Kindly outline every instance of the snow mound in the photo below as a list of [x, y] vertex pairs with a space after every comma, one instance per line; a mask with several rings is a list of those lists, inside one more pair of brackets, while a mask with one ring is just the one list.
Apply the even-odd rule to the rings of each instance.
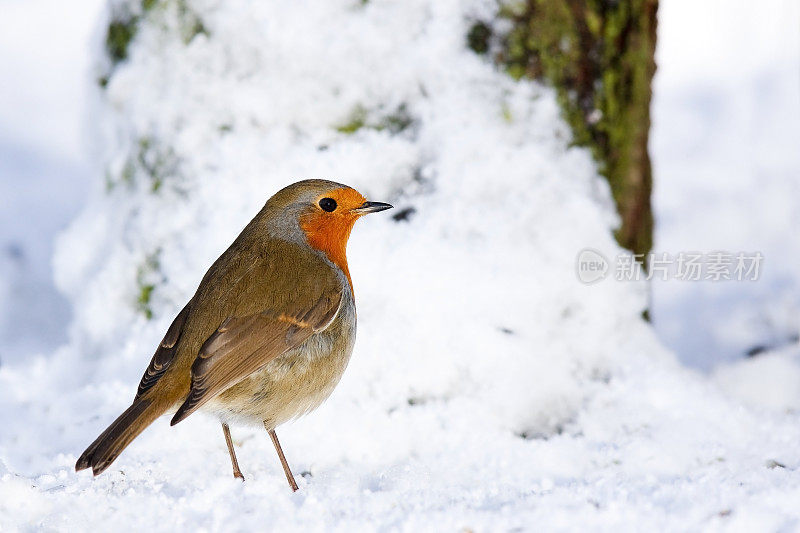
[[726, 393], [750, 405], [785, 411], [800, 411], [800, 347], [794, 345], [789, 347], [765, 353], [717, 368], [714, 372], [713, 379]]
[[[289, 182], [308, 177], [330, 178], [352, 185], [371, 198], [396, 202], [395, 212], [361, 221], [350, 246], [350, 260], [362, 321], [356, 357], [336, 401], [367, 402], [387, 410], [464, 396], [493, 407], [492, 423], [518, 433], [546, 435], [575, 417], [593, 383], [609, 378], [626, 328], [639, 326], [645, 303], [643, 286], [615, 284], [587, 288], [576, 281], [574, 264], [577, 251], [589, 245], [611, 256], [619, 252], [610, 235], [615, 220], [608, 190], [585, 151], [566, 147], [570, 139], [551, 92], [530, 84], [516, 83], [464, 48], [470, 20], [457, 4], [419, 2], [400, 5], [335, 3], [307, 10], [290, 6], [257, 8], [246, 2], [223, 6], [199, 2], [188, 15], [172, 3], [136, 15], [138, 29], [127, 61], [116, 66], [105, 89], [111, 142], [106, 153], [106, 187], [61, 241], [55, 265], [59, 284], [76, 304], [75, 337], [86, 344], [100, 367], [89, 383], [115, 379], [132, 384], [153, 344], [195, 288], [204, 271], [271, 194]], [[202, 21], [203, 31], [185, 39], [186, 18]]]
[[[12, 527], [71, 529], [95, 522], [109, 528], [330, 530], [371, 529], [425, 530], [534, 528], [669, 529], [751, 523], [790, 525], [799, 493], [795, 447], [800, 429], [769, 413], [759, 417], [723, 396], [712, 385], [679, 367], [641, 319], [647, 289], [641, 282], [581, 284], [575, 274], [576, 255], [587, 246], [611, 258], [621, 252], [610, 235], [616, 222], [608, 189], [586, 151], [572, 147], [552, 91], [530, 83], [516, 83], [465, 47], [471, 19], [491, 13], [494, 3], [417, 0], [403, 2], [311, 1], [284, 3], [191, 1], [111, 3], [110, 15], [136, 28], [122, 63], [100, 62], [104, 169], [93, 200], [60, 241], [55, 261], [57, 282], [76, 307], [70, 343], [51, 356], [0, 370], [0, 403], [17, 407], [1, 417], [7, 432], [0, 440], [0, 517]], [[359, 310], [359, 334], [350, 368], [332, 398], [316, 412], [279, 430], [302, 491], [290, 495], [264, 432], [233, 428], [246, 484], [233, 480], [218, 422], [198, 415], [173, 428], [159, 419], [98, 480], [71, 472], [77, 454], [128, 404], [155, 345], [204, 272], [272, 193], [289, 182], [308, 177], [329, 178], [355, 186], [371, 199], [393, 202], [397, 209], [359, 222], [348, 253]]]

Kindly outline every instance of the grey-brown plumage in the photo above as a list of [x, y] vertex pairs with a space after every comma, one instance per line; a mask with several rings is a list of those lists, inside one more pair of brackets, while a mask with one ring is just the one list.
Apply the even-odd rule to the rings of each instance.
[[[355, 341], [356, 320], [355, 303], [344, 251], [351, 228], [359, 216], [391, 207], [386, 204], [368, 202], [356, 191], [338, 183], [320, 180], [307, 180], [287, 187], [272, 197], [232, 244], [207, 271], [193, 297], [173, 320], [142, 378], [132, 405], [93, 442], [76, 462], [76, 469], [92, 468], [95, 476], [107, 468], [130, 442], [161, 414], [174, 411], [173, 426], [200, 408], [213, 413], [221, 419], [228, 439], [227, 422], [265, 425], [282, 457], [274, 430], [280, 424], [315, 408], [330, 395], [347, 365]], [[283, 466], [295, 489], [287, 463]], [[235, 471], [239, 471], [230, 445]]]

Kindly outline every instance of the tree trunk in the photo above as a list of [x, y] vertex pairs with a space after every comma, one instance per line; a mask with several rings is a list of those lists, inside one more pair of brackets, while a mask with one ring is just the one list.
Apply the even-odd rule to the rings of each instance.
[[[511, 30], [498, 39], [496, 60], [507, 68], [510, 75], [541, 80], [556, 88], [564, 116], [573, 130], [575, 143], [590, 147], [611, 189], [622, 222], [615, 236], [622, 246], [645, 258], [652, 245], [653, 221], [650, 200], [652, 182], [648, 143], [650, 120], [651, 81], [655, 71], [656, 17], [658, 0], [527, 0], [502, 7], [499, 16], [511, 22]], [[469, 44], [478, 54], [492, 50], [490, 25], [481, 22], [473, 26], [468, 37]]]

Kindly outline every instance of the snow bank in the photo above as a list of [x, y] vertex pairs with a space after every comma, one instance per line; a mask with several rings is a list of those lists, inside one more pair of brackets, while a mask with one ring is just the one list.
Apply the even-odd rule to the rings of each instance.
[[[758, 416], [721, 395], [713, 385], [680, 368], [641, 319], [647, 288], [635, 282], [582, 285], [575, 276], [575, 256], [588, 246], [612, 258], [620, 252], [610, 235], [616, 221], [608, 190], [586, 152], [572, 147], [551, 91], [529, 83], [515, 83], [464, 46], [471, 18], [490, 12], [493, 3], [416, 0], [402, 2], [308, 1], [283, 4], [211, 0], [157, 6], [143, 13], [139, 3], [113, 2], [111, 14], [139, 22], [125, 62], [100, 65], [98, 75], [109, 77], [102, 93], [105, 172], [88, 207], [61, 239], [55, 261], [57, 282], [76, 307], [70, 343], [52, 356], [0, 370], [0, 405], [15, 406], [2, 412], [0, 518], [12, 528], [32, 525], [65, 530], [99, 523], [108, 528], [332, 530], [371, 529], [657, 529], [792, 524], [799, 493], [795, 447], [800, 429], [771, 412]], [[274, 191], [288, 183], [311, 176], [350, 183], [372, 199], [394, 202], [396, 210], [360, 221], [351, 240], [349, 256], [359, 310], [359, 335], [350, 368], [332, 398], [314, 414], [281, 429], [282, 442], [301, 484], [301, 492], [290, 495], [264, 432], [233, 428], [246, 484], [233, 480], [218, 422], [196, 415], [174, 428], [159, 419], [98, 480], [71, 472], [76, 456], [130, 401], [143, 368], [175, 313], [191, 295], [205, 270]]]
[[765, 353], [731, 364], [719, 367], [713, 374], [713, 378], [725, 392], [751, 405], [786, 411], [800, 411], [800, 347], [795, 345], [790, 347]]
[[685, 364], [708, 371], [723, 363], [731, 363], [756, 346], [784, 347], [800, 334], [800, 241], [794, 236], [800, 221], [797, 199], [800, 195], [800, 77], [796, 74], [800, 58], [800, 3], [786, 0], [769, 0], [760, 3], [757, 12], [747, 0], [711, 0], [703, 2], [660, 2], [659, 11], [658, 69], [654, 82], [653, 125], [651, 139], [654, 174], [654, 212], [659, 222], [655, 246], [661, 252], [702, 251], [761, 252], [764, 257], [762, 273], [756, 283], [682, 283], [654, 281], [653, 286], [653, 324], [666, 345], [676, 352]]
[[[645, 304], [643, 286], [612, 284], [587, 289], [575, 280], [575, 255], [587, 245], [614, 256], [618, 251], [609, 233], [615, 221], [608, 191], [585, 151], [566, 148], [569, 136], [550, 92], [532, 85], [515, 83], [464, 48], [469, 19], [458, 4], [353, 5], [349, 2], [302, 9], [293, 6], [258, 8], [246, 2], [223, 6], [198, 2], [189, 15], [170, 5], [142, 13], [129, 61], [117, 66], [105, 89], [113, 141], [107, 152], [107, 186], [61, 241], [56, 261], [57, 280], [76, 304], [75, 336], [100, 365], [90, 382], [118, 379], [132, 384], [153, 342], [194, 290], [206, 268], [273, 192], [287, 183], [306, 177], [325, 177], [351, 184], [371, 198], [397, 202], [397, 212], [414, 209], [403, 222], [384, 215], [361, 222], [349, 251], [362, 318], [358, 352], [338, 400], [371, 403], [384, 409], [465, 396], [492, 406], [496, 423], [518, 433], [547, 434], [575, 416], [593, 381], [608, 379], [627, 327], [642, 327], [638, 318]], [[181, 31], [187, 18], [202, 20], [204, 30], [187, 41]]]

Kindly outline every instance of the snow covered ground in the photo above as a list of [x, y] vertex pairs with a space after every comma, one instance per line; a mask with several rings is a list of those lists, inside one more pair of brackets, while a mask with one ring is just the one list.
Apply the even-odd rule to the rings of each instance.
[[54, 238], [80, 210], [85, 202], [91, 176], [83, 133], [87, 109], [84, 105], [91, 54], [88, 36], [97, 25], [97, 11], [103, 0], [82, 1], [79, 8], [53, 0], [5, 0], [0, 5], [0, 169], [0, 361], [15, 361], [31, 353], [51, 351], [66, 340], [66, 324], [70, 321], [69, 303], [53, 286], [51, 260]]
[[[688, 26], [695, 3], [663, 2], [653, 140], [660, 250], [760, 249], [775, 268], [751, 286], [668, 282], [653, 286], [655, 330], [638, 318], [649, 292], [644, 283], [606, 281], [590, 286], [577, 282], [576, 253], [587, 245], [613, 258], [619, 251], [609, 234], [615, 220], [606, 188], [584, 150], [571, 149], [551, 91], [511, 81], [463, 47], [470, 18], [491, 12], [492, 2], [410, 0], [402, 3], [318, 0], [278, 5], [238, 0], [192, 2], [194, 11], [157, 10], [141, 25], [127, 62], [116, 67], [91, 123], [102, 144], [99, 171], [79, 159], [75, 176], [91, 174], [89, 202], [57, 244], [54, 279], [75, 310], [70, 327], [39, 346], [5, 336], [0, 389], [0, 529], [203, 530], [686, 530], [787, 531], [799, 529], [800, 351], [784, 339], [779, 350], [748, 360], [734, 357], [755, 343], [768, 343], [797, 333], [797, 245], [790, 230], [797, 216], [798, 132], [797, 53], [784, 55], [777, 43], [797, 38], [797, 6], [776, 0], [758, 12], [768, 22], [733, 59], [742, 72], [735, 77], [710, 58], [734, 56], [725, 46], [753, 29], [745, 3], [709, 3], [713, 28]], [[348, 250], [359, 308], [359, 337], [350, 369], [332, 398], [316, 412], [278, 431], [302, 489], [291, 495], [264, 431], [233, 428], [246, 483], [233, 480], [218, 422], [198, 414], [173, 428], [159, 419], [98, 479], [72, 472], [76, 456], [129, 402], [152, 349], [207, 267], [271, 193], [292, 179], [327, 176], [355, 185], [372, 198], [394, 202], [397, 210], [359, 222]], [[65, 200], [41, 231], [3, 224], [4, 243], [16, 230], [23, 245], [43, 242], [72, 211], [83, 190], [52, 181]], [[26, 302], [5, 282], [4, 315]], [[188, 39], [185, 32], [188, 16], [199, 16], [205, 30]], [[87, 29], [96, 4], [73, 26]], [[413, 206], [407, 221], [390, 216]], [[710, 378], [683, 365], [715, 370]], [[15, 205], [36, 205], [30, 192]], [[44, 18], [50, 2], [30, 14]]]
[[654, 200], [658, 222], [655, 247], [659, 251], [673, 253], [684, 251], [761, 251], [764, 257], [762, 275], [758, 283], [696, 283], [671, 281], [653, 284], [654, 321], [660, 337], [688, 364], [706, 370], [740, 358], [750, 349], [760, 345], [770, 348], [796, 344], [800, 325], [800, 241], [793, 235], [800, 224], [800, 21], [800, 3], [793, 0], [774, 0], [760, 4], [757, 10], [750, 2], [711, 0], [700, 2], [663, 1], [659, 11], [658, 69], [654, 90], [652, 149], [655, 172]]

